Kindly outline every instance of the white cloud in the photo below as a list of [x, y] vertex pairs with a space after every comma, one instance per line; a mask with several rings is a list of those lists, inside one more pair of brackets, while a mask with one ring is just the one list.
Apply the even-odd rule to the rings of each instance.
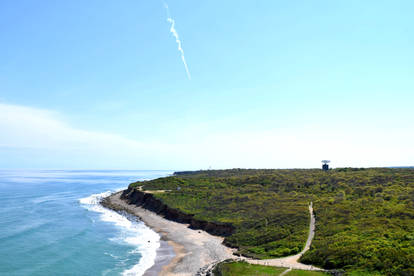
[[[86, 166], [90, 168], [104, 167], [109, 168], [119, 167], [130, 168], [154, 168], [156, 160], [161, 152], [168, 152], [168, 148], [159, 143], [140, 142], [109, 133], [88, 131], [74, 128], [62, 121], [57, 113], [45, 110], [15, 105], [4, 104], [0, 103], [0, 127], [1, 131], [0, 142], [0, 150], [5, 158], [5, 152], [20, 153], [26, 153], [32, 157], [33, 164], [27, 164], [31, 160], [23, 160], [27, 165], [32, 167], [45, 166], [50, 167], [52, 163], [58, 166], [68, 166], [77, 168], [77, 162], [80, 167]], [[16, 157], [12, 155], [6, 158], [12, 159]], [[4, 159], [0, 161], [6, 163], [9, 161]], [[8, 165], [0, 163], [0, 167]], [[38, 164], [39, 160], [43, 162], [44, 164]]]
[[228, 133], [207, 133], [192, 141], [187, 141], [185, 152], [192, 152], [191, 157], [194, 164], [203, 164], [203, 168], [210, 166], [214, 168], [231, 168], [235, 167], [254, 168], [306, 168], [319, 167], [322, 159], [331, 159], [333, 167], [364, 167], [414, 165], [414, 147], [411, 146], [411, 142], [414, 138], [414, 132], [407, 128], [385, 133], [384, 131], [367, 127], [363, 128], [357, 127], [346, 127], [342, 125], [334, 127], [319, 126], [305, 127], [296, 127], [263, 131], [244, 131]]
[[284, 168], [319, 167], [321, 159], [330, 159], [334, 167], [351, 166], [381, 166], [414, 165], [414, 148], [412, 144], [414, 132], [411, 128], [388, 128], [386, 132], [380, 128], [337, 125], [336, 127], [319, 125], [304, 127], [295, 127], [252, 132], [248, 131], [214, 132], [212, 127], [186, 126], [178, 126], [175, 134], [166, 133], [159, 141], [147, 141], [143, 133], [141, 142], [114, 134], [77, 129], [64, 122], [56, 112], [22, 106], [0, 103], [0, 168], [81, 168], [85, 169], [96, 168], [139, 169], [188, 169], [227, 168], [241, 167], [248, 168]]

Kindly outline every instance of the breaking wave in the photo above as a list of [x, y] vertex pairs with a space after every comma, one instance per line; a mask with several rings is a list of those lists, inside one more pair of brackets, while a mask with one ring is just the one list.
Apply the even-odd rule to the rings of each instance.
[[114, 192], [109, 191], [98, 194], [93, 194], [87, 197], [79, 199], [81, 206], [90, 211], [100, 213], [100, 219], [106, 222], [113, 223], [119, 230], [117, 235], [110, 240], [113, 242], [130, 245], [135, 248], [129, 252], [131, 255], [139, 253], [141, 256], [137, 263], [131, 267], [123, 271], [123, 275], [128, 276], [138, 276], [143, 275], [145, 271], [155, 264], [156, 252], [160, 245], [160, 236], [155, 232], [144, 224], [144, 223], [126, 215], [122, 215], [116, 212], [103, 207], [100, 202], [103, 198], [108, 196]]

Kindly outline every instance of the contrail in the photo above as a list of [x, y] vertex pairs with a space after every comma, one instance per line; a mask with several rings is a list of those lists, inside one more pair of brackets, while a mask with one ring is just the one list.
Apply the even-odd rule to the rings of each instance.
[[170, 31], [173, 35], [175, 37], [177, 45], [178, 45], [178, 49], [181, 54], [181, 58], [183, 63], [189, 80], [191, 80], [191, 77], [186, 60], [185, 61], [184, 51], [182, 47], [181, 42], [179, 38], [179, 36], [175, 28], [175, 23], [174, 19], [171, 18], [168, 5], [164, 2], [164, 5], [167, 11], [167, 20], [170, 24], [171, 23]]

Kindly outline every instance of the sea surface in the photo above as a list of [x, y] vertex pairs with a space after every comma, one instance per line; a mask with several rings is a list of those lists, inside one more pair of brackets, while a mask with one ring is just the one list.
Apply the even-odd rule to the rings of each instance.
[[134, 218], [120, 215], [99, 205], [99, 199], [115, 191], [126, 188], [129, 183], [169, 175], [171, 171], [146, 171], [88, 170], [0, 170], [0, 275], [142, 275], [144, 271], [154, 264], [156, 251], [160, 244], [159, 235]]

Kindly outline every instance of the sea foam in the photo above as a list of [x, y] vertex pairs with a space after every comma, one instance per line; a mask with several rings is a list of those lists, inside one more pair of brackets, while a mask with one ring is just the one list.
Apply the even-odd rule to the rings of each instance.
[[129, 244], [135, 248], [129, 253], [139, 253], [141, 256], [137, 264], [130, 268], [123, 271], [123, 275], [128, 276], [136, 276], [143, 275], [145, 271], [155, 264], [156, 252], [160, 245], [160, 236], [141, 221], [136, 221], [133, 219], [103, 207], [100, 202], [103, 198], [109, 196], [112, 192], [109, 191], [97, 194], [93, 194], [88, 197], [79, 199], [81, 206], [91, 211], [100, 213], [100, 220], [107, 222], [112, 223], [120, 230], [116, 237], [111, 238], [111, 241], [116, 242]]

